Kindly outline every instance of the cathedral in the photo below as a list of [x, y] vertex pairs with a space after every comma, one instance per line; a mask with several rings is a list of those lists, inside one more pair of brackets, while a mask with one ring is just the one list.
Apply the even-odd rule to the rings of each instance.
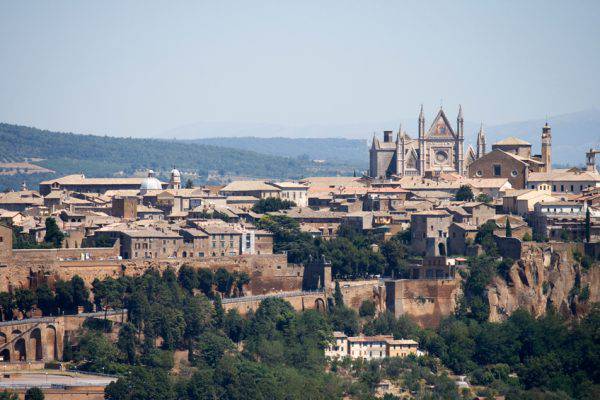
[[422, 105], [418, 121], [418, 137], [413, 139], [400, 128], [394, 142], [393, 131], [384, 131], [383, 142], [374, 136], [370, 152], [370, 162], [369, 177], [381, 179], [395, 176], [399, 177], [410, 176], [434, 176], [441, 173], [454, 173], [465, 175], [469, 164], [485, 154], [485, 136], [481, 127], [477, 137], [477, 151], [469, 145], [465, 155], [464, 150], [464, 123], [462, 107], [459, 107], [455, 130], [441, 108], [427, 131], [425, 129], [425, 119]]

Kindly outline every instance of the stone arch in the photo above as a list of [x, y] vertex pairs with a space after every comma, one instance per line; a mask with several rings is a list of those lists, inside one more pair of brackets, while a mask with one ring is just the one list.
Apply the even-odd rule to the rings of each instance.
[[440, 243], [438, 244], [439, 254], [441, 256], [446, 256], [446, 247], [444, 243]]
[[187, 252], [185, 251], [182, 252], [182, 257], [185, 258], [187, 258]]
[[42, 337], [40, 328], [36, 328], [30, 332], [29, 339], [30, 344], [29, 349], [31, 353], [31, 357], [37, 360], [43, 360], [43, 354]]
[[46, 332], [46, 338], [45, 342], [46, 346], [46, 353], [47, 357], [49, 357], [53, 360], [58, 360], [57, 334], [56, 329], [53, 325], [48, 325]]
[[314, 308], [319, 311], [324, 312], [325, 310], [325, 303], [323, 299], [321, 298], [317, 298], [314, 303]]
[[10, 362], [11, 358], [10, 355], [10, 351], [8, 348], [4, 348], [1, 352], [0, 350], [0, 362]]
[[15, 361], [26, 361], [27, 359], [27, 355], [26, 344], [25, 339], [22, 337], [15, 341], [14, 347]]
[[7, 335], [5, 333], [1, 332], [0, 333], [0, 347], [4, 346], [8, 341]]

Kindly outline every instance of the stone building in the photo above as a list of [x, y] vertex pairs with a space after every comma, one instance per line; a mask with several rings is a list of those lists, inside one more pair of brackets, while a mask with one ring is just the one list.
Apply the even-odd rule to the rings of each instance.
[[[40, 193], [45, 196], [54, 190], [61, 190], [84, 193], [98, 193], [102, 194], [109, 190], [139, 190], [147, 178], [141, 178], [137, 177], [131, 178], [88, 178], [81, 174], [76, 174], [41, 182], [39, 186]], [[167, 184], [158, 181], [159, 189], [166, 188]]]
[[552, 171], [551, 146], [551, 127], [546, 123], [542, 129], [541, 142], [542, 155], [532, 155], [531, 148], [531, 144], [518, 138], [510, 137], [502, 140], [492, 145], [492, 151], [473, 161], [468, 168], [468, 176], [472, 178], [507, 178], [514, 189], [523, 189], [527, 187], [530, 173], [535, 172], [549, 173]]
[[292, 201], [299, 207], [308, 207], [308, 187], [302, 184], [294, 182], [276, 182], [271, 185], [280, 189], [279, 196], [282, 200]]
[[[537, 203], [534, 207], [534, 212], [529, 216], [529, 220], [533, 229], [534, 238], [540, 239], [547, 238], [551, 240], [562, 241], [585, 240], [585, 220], [588, 206], [584, 203], [569, 201], [554, 201], [552, 202]], [[600, 212], [590, 208], [590, 233], [591, 241], [596, 241], [600, 234]]]
[[417, 254], [432, 256], [447, 256], [447, 241], [449, 228], [452, 222], [452, 215], [443, 210], [432, 210], [413, 213], [411, 216], [411, 247]]
[[394, 339], [392, 335], [363, 336], [349, 337], [341, 332], [333, 332], [334, 342], [325, 349], [325, 355], [330, 358], [340, 358], [349, 357], [353, 359], [361, 358], [367, 360], [379, 359], [389, 357], [405, 357], [409, 355], [418, 355], [422, 354], [418, 349], [418, 344], [416, 341], [407, 339]]
[[477, 152], [470, 145], [465, 155], [464, 150], [464, 120], [461, 106], [459, 109], [456, 124], [456, 129], [453, 128], [444, 111], [440, 109], [429, 129], [425, 131], [425, 119], [422, 106], [418, 119], [418, 135], [416, 139], [411, 138], [400, 128], [397, 133], [396, 140], [393, 139], [393, 131], [384, 131], [383, 142], [374, 136], [370, 151], [370, 163], [369, 176], [373, 178], [384, 178], [392, 176], [430, 176], [448, 172], [452, 172], [463, 175], [469, 163], [484, 155], [485, 151], [485, 136], [481, 128], [477, 140]]
[[466, 223], [455, 222], [450, 225], [449, 230], [448, 249], [448, 253], [454, 255], [465, 255], [468, 246], [474, 243], [478, 230], [477, 226]]

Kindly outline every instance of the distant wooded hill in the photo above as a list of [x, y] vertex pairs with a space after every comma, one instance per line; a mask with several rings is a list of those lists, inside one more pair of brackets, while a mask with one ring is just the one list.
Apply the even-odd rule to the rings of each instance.
[[310, 175], [331, 174], [352, 174], [352, 168], [331, 163], [317, 164], [308, 160], [265, 154], [244, 150], [180, 141], [153, 139], [135, 139], [53, 132], [22, 126], [0, 123], [0, 162], [14, 162], [36, 159], [35, 164], [57, 172], [56, 173], [24, 174], [0, 176], [0, 191], [9, 188], [16, 188], [24, 181], [32, 188], [36, 188], [39, 181], [52, 177], [81, 172], [91, 177], [106, 177], [121, 174], [128, 176], [142, 169], [150, 168], [166, 175], [175, 164], [179, 169], [196, 173], [200, 182], [204, 180], [211, 174], [223, 176], [241, 176], [262, 178], [291, 179]]
[[[368, 148], [374, 131], [381, 137], [383, 129], [397, 131], [400, 123], [408, 134], [415, 139], [418, 135], [416, 116], [392, 121], [297, 126], [263, 123], [201, 122], [184, 126], [164, 133], [164, 137], [195, 138], [194, 142], [255, 151], [263, 153], [284, 155], [295, 157], [306, 154], [312, 159], [342, 160], [347, 163], [352, 163], [363, 169], [367, 169], [368, 159]], [[588, 110], [547, 117], [553, 132], [553, 160], [556, 164], [577, 166], [585, 163], [585, 151], [592, 147], [600, 147], [600, 110], [593, 108]], [[513, 136], [529, 141], [533, 146], [533, 151], [539, 154], [541, 129], [546, 119], [531, 119], [491, 127], [484, 122], [489, 151], [492, 143], [509, 136]], [[480, 123], [469, 119], [477, 117], [467, 113], [465, 124], [465, 144], [475, 145]], [[426, 116], [426, 127], [428, 128], [435, 110], [431, 110]], [[454, 125], [453, 115], [450, 116]]]
[[189, 141], [199, 144], [219, 146], [252, 151], [267, 154], [314, 160], [323, 160], [355, 165], [365, 169], [368, 165], [368, 149], [366, 140], [335, 138], [293, 138], [275, 137], [271, 138], [249, 137], [221, 137], [217, 138], [195, 139]]

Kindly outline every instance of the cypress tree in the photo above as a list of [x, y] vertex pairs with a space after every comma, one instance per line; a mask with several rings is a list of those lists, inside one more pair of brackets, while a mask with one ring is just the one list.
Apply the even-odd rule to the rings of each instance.
[[509, 219], [510, 218], [506, 217], [506, 222], [505, 226], [506, 232], [505, 236], [508, 237], [512, 237], [512, 230]]
[[57, 224], [55, 219], [49, 216], [45, 221], [45, 225], [46, 231], [44, 239], [44, 242], [49, 243], [55, 248], [61, 248], [64, 238], [64, 234], [59, 228]]
[[336, 280], [335, 285], [334, 296], [334, 301], [335, 307], [342, 307], [344, 306], [343, 295], [340, 288], [339, 281]]
[[585, 236], [586, 242], [590, 243], [591, 229], [591, 221], [590, 212], [589, 208], [586, 209], [585, 226]]

